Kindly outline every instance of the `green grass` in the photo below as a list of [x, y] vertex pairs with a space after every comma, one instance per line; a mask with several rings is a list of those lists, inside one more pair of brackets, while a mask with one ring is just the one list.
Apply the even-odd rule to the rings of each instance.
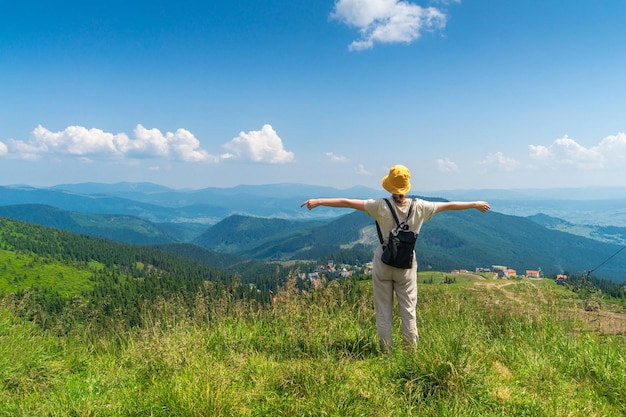
[[[378, 353], [370, 282], [331, 282], [316, 292], [298, 293], [291, 281], [281, 290], [276, 305], [266, 307], [223, 299], [210, 304], [199, 296], [192, 315], [175, 301], [161, 301], [144, 313], [144, 328], [128, 330], [116, 325], [96, 331], [88, 322], [76, 323], [68, 334], [56, 335], [18, 317], [19, 305], [6, 297], [0, 307], [0, 416], [416, 416], [620, 416], [626, 414], [626, 368], [624, 335], [588, 331], [574, 295], [548, 281], [480, 281], [470, 277], [458, 277], [456, 284], [442, 284], [437, 273], [433, 273], [433, 284], [419, 284], [418, 324], [420, 331], [419, 347], [410, 353], [397, 348], [389, 357]], [[399, 324], [396, 319], [394, 339], [400, 341]], [[420, 282], [430, 275], [420, 273]]]
[[92, 274], [91, 268], [98, 268], [102, 267], [94, 264], [90, 267], [83, 266], [79, 267], [53, 261], [48, 258], [40, 257], [36, 255], [15, 253], [11, 251], [0, 250], [0, 294], [13, 293], [20, 290], [24, 290], [35, 287], [42, 288], [53, 288], [61, 294], [66, 296], [79, 295], [93, 287], [93, 282], [89, 279]]

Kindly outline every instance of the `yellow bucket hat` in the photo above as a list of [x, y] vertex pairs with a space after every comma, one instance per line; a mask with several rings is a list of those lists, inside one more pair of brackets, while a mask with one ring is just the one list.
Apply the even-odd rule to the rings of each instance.
[[410, 180], [410, 172], [408, 168], [402, 165], [395, 165], [390, 168], [389, 174], [382, 178], [382, 184], [383, 188], [392, 194], [401, 194], [405, 195], [409, 192], [411, 187]]

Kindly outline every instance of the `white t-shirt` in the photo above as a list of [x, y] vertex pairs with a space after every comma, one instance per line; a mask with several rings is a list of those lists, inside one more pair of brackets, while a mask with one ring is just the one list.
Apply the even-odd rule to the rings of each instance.
[[[364, 209], [368, 216], [376, 220], [379, 225], [385, 243], [391, 230], [396, 227], [396, 223], [390, 210], [382, 197], [378, 199], [369, 199], [364, 201]], [[416, 198], [411, 217], [408, 219], [409, 229], [418, 234], [424, 222], [430, 220], [435, 214], [437, 207], [437, 203], [423, 200]], [[402, 222], [407, 216], [410, 206], [410, 199], [406, 199], [405, 203], [399, 207], [392, 198], [388, 198], [395, 210], [399, 221]]]

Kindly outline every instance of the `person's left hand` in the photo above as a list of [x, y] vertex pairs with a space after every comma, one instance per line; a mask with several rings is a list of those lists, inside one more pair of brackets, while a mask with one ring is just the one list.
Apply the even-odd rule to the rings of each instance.
[[300, 207], [304, 207], [306, 205], [309, 210], [311, 210], [314, 208], [319, 206], [319, 202], [315, 199], [309, 199], [302, 203]]

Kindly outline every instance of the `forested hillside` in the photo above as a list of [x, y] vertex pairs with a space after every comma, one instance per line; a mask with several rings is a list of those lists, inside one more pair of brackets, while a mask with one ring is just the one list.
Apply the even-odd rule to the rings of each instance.
[[[0, 287], [3, 293], [14, 293], [32, 306], [31, 313], [36, 315], [58, 313], [71, 304], [76, 297], [87, 302], [84, 306], [85, 315], [107, 317], [116, 316], [130, 325], [137, 324], [145, 303], [154, 303], [160, 298], [168, 299], [174, 297], [188, 304], [199, 294], [209, 298], [230, 290], [235, 298], [248, 294], [261, 301], [269, 299], [269, 291], [281, 283], [288, 271], [276, 265], [257, 269], [246, 265], [238, 271], [225, 271], [196, 260], [157, 248], [120, 243], [17, 221], [0, 218]], [[255, 283], [254, 288], [240, 283]]]
[[272, 219], [239, 215], [233, 215], [215, 224], [192, 242], [197, 245], [212, 250], [246, 256], [257, 248], [267, 245], [273, 245], [275, 241], [323, 224], [319, 221], [299, 222], [280, 219]]
[[[563, 273], [580, 274], [593, 269], [619, 250], [619, 245], [589, 239], [564, 232], [548, 229], [529, 219], [492, 212], [484, 214], [473, 211], [441, 212], [423, 226], [416, 247], [421, 270], [440, 270], [489, 268], [493, 265], [504, 265], [516, 270], [523, 275], [527, 269], [541, 269], [545, 274], [552, 275]], [[257, 231], [264, 231], [215, 250], [261, 259], [309, 259], [340, 258], [350, 264], [371, 256], [378, 239], [373, 221], [362, 212], [349, 212], [343, 216], [321, 225], [294, 230], [287, 228], [276, 229], [269, 219], [254, 219]], [[226, 219], [204, 233], [216, 242], [226, 241], [239, 231], [244, 235], [243, 226], [250, 220], [240, 216]], [[595, 272], [600, 277], [620, 283], [626, 281], [626, 255], [614, 257]]]

